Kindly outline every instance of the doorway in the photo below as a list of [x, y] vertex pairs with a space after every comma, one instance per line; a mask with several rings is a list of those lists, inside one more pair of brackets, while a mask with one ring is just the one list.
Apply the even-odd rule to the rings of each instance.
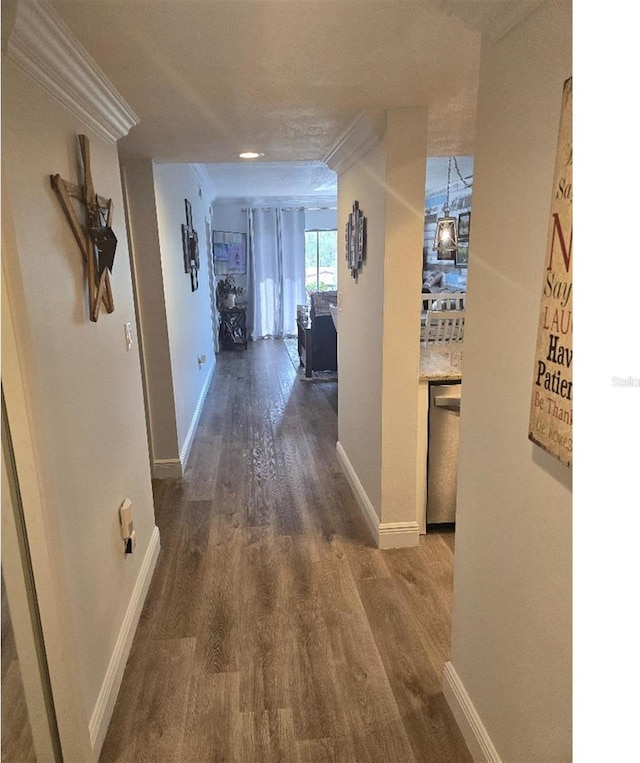
[[56, 719], [35, 585], [13, 450], [6, 412], [4, 394], [2, 394], [2, 633], [1, 659], [2, 681], [2, 761], [41, 761], [58, 763], [63, 760]]

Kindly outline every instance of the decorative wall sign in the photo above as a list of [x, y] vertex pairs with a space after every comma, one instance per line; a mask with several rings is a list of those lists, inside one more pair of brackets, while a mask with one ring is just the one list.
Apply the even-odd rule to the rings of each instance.
[[366, 255], [366, 219], [360, 210], [358, 201], [354, 201], [352, 212], [349, 215], [345, 228], [345, 237], [346, 257], [348, 266], [354, 279], [357, 280], [359, 272]]
[[572, 369], [573, 350], [572, 339], [572, 80], [570, 77], [564, 84], [550, 217], [548, 232], [532, 392], [529, 429], [529, 439], [568, 466], [572, 466], [572, 404], [573, 392]]
[[[89, 139], [84, 134], [78, 136], [82, 159], [84, 185], [80, 187], [62, 179], [59, 174], [49, 176], [51, 185], [58, 197], [87, 266], [86, 270], [89, 300], [89, 314], [91, 322], [97, 322], [102, 302], [108, 314], [115, 310], [110, 280], [117, 243], [117, 239], [111, 227], [113, 208], [112, 200], [98, 196], [94, 190], [90, 162], [90, 150]], [[85, 226], [81, 224], [71, 199], [79, 200], [85, 208]]]
[[191, 288], [194, 292], [198, 287], [198, 273], [200, 266], [199, 252], [197, 231], [193, 228], [192, 215], [192, 209], [189, 201], [185, 198], [185, 207], [186, 225], [182, 224], [181, 228], [182, 234], [183, 256], [185, 272], [191, 275]]

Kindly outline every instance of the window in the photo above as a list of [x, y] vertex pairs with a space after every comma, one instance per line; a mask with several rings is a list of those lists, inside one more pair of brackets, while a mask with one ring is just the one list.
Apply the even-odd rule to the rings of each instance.
[[337, 230], [306, 230], [305, 235], [305, 287], [307, 292], [319, 290], [337, 290]]

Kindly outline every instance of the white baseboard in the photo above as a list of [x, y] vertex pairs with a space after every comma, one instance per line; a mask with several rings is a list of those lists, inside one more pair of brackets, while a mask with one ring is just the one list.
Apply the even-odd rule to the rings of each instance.
[[209, 369], [207, 377], [203, 386], [193, 415], [192, 420], [180, 453], [180, 461], [183, 474], [186, 469], [188, 460], [196, 430], [199, 421], [206, 396], [213, 376], [213, 372], [215, 364], [215, 357]]
[[336, 445], [336, 451], [339, 462], [357, 500], [362, 513], [366, 521], [373, 538], [377, 545], [380, 524], [380, 520], [357, 475], [339, 440]]
[[354, 494], [374, 540], [378, 548], [385, 549], [404, 547], [412, 547], [419, 544], [419, 527], [416, 521], [397, 523], [381, 523], [379, 518], [358, 477], [341, 443], [337, 442], [336, 447], [337, 457]]
[[153, 477], [158, 479], [179, 478], [183, 477], [183, 468], [181, 460], [178, 458], [173, 459], [159, 459], [154, 461]]
[[501, 763], [501, 759], [496, 750], [466, 690], [453, 666], [450, 662], [446, 662], [444, 667], [443, 684], [443, 693], [461, 731], [471, 754], [476, 763]]
[[203, 386], [193, 415], [192, 420], [180, 453], [179, 458], [167, 459], [155, 459], [153, 466], [153, 477], [157, 479], [167, 479], [174, 478], [179, 479], [183, 477], [186, 470], [187, 463], [206, 396], [210, 386], [213, 376], [213, 372], [215, 364], [215, 359], [209, 369], [207, 377]]
[[154, 527], [119, 634], [89, 724], [89, 731], [94, 760], [98, 760], [112, 714], [141, 612], [150, 584], [160, 549], [160, 539], [158, 527]]
[[400, 523], [381, 523], [379, 527], [379, 531], [378, 548], [383, 549], [413, 547], [419, 545], [419, 537], [420, 533], [418, 523], [415, 521]]

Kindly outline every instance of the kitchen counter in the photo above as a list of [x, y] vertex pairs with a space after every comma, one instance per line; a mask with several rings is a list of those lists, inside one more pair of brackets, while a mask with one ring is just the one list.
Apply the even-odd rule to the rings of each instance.
[[419, 382], [448, 380], [460, 380], [462, 376], [462, 343], [429, 344], [422, 342], [420, 346], [420, 365]]

